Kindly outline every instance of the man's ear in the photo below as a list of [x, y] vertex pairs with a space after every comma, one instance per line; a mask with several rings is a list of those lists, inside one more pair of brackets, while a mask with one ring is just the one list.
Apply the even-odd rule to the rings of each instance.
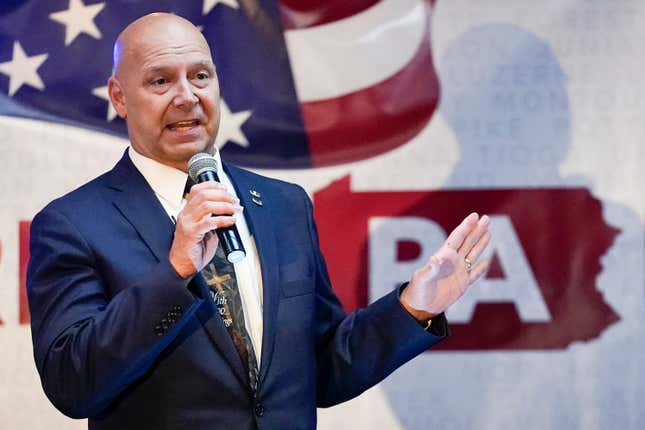
[[127, 117], [127, 110], [125, 97], [120, 82], [114, 76], [110, 76], [108, 83], [108, 92], [110, 100], [114, 108], [120, 117], [124, 119]]

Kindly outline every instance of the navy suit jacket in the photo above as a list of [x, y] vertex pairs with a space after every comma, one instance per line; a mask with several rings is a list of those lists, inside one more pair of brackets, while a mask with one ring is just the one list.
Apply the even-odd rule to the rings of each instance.
[[[310, 429], [316, 426], [316, 406], [331, 406], [359, 394], [444, 337], [428, 333], [401, 307], [396, 290], [365, 309], [346, 314], [331, 288], [325, 263], [320, 252], [310, 199], [299, 186], [263, 177], [229, 165], [225, 168], [236, 189], [256, 243], [262, 267], [264, 332], [257, 395], [252, 395], [242, 362], [199, 274], [188, 281], [177, 276], [167, 258], [175, 228], [149, 185], [125, 153], [114, 169], [47, 205], [32, 221], [27, 282], [35, 360], [45, 393], [57, 408], [70, 417], [89, 417], [90, 429]], [[250, 189], [262, 194], [263, 207], [250, 202]], [[442, 331], [446, 333], [445, 319], [441, 319]]]

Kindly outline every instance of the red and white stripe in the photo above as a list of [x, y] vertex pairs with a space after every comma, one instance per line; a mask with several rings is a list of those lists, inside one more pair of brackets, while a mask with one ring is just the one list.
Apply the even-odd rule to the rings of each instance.
[[296, 89], [309, 139], [313, 166], [322, 166], [355, 161], [388, 151], [409, 141], [427, 124], [438, 102], [439, 88], [433, 64], [430, 43], [430, 21], [432, 2], [425, 0], [393, 0], [331, 1], [313, 0], [305, 1], [283, 0], [281, 3], [286, 42], [289, 53]]

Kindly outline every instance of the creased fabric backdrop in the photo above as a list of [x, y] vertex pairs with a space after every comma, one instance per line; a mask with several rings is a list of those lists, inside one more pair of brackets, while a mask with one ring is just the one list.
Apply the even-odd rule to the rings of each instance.
[[645, 86], [641, 72], [645, 67], [645, 3], [629, 0], [464, 1], [389, 0], [315, 1], [194, 0], [185, 2], [122, 0], [4, 0], [0, 8], [0, 136], [2, 160], [0, 218], [0, 428], [59, 429], [85, 428], [85, 422], [66, 419], [49, 404], [40, 388], [33, 362], [24, 287], [29, 221], [49, 201], [112, 167], [126, 146], [124, 124], [107, 104], [105, 84], [111, 68], [111, 43], [126, 22], [154, 10], [173, 11], [199, 24], [212, 46], [222, 86], [222, 129], [216, 143], [227, 160], [303, 185], [314, 199], [317, 223], [335, 289], [348, 310], [363, 306], [396, 286], [422, 264], [461, 217], [473, 210], [492, 215], [491, 270], [448, 313], [454, 337], [395, 372], [389, 379], [351, 402], [319, 413], [319, 428], [394, 429], [440, 428], [453, 429], [639, 429], [645, 427], [645, 353], [644, 200], [641, 163], [645, 162]]

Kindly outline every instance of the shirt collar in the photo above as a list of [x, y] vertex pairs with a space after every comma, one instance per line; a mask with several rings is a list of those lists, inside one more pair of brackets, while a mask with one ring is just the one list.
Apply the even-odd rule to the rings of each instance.
[[[163, 164], [139, 153], [131, 146], [129, 148], [129, 155], [134, 165], [144, 177], [155, 193], [157, 195], [175, 208], [180, 208], [182, 203], [184, 190], [188, 177], [187, 173], [172, 167]], [[216, 160], [220, 177], [225, 175], [222, 166], [221, 157], [219, 152], [216, 148], [213, 156]]]
[[183, 191], [188, 177], [187, 173], [172, 167], [163, 164], [139, 153], [131, 146], [129, 149], [129, 155], [133, 163], [146, 180], [158, 197], [162, 199], [176, 210], [180, 209], [183, 196]]

